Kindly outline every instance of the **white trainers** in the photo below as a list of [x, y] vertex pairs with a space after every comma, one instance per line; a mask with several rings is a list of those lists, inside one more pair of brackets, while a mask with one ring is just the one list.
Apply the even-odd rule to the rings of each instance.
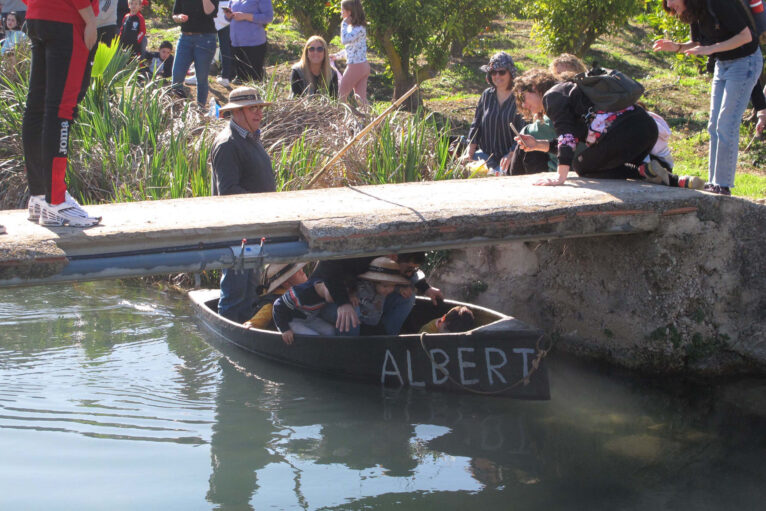
[[196, 73], [195, 75], [189, 76], [185, 78], [184, 83], [187, 85], [197, 85], [197, 80]]
[[230, 83], [229, 79], [225, 78], [221, 76], [219, 76], [216, 78], [216, 82], [220, 85], [224, 87], [229, 87]]
[[43, 226], [61, 226], [66, 225], [74, 227], [85, 227], [94, 226], [101, 222], [101, 217], [93, 217], [88, 214], [67, 191], [65, 197], [65, 201], [57, 205], [51, 205], [44, 201], [40, 209], [39, 224]]
[[45, 195], [34, 195], [30, 196], [28, 204], [28, 220], [35, 222], [39, 222], [40, 213], [42, 205], [45, 204]]

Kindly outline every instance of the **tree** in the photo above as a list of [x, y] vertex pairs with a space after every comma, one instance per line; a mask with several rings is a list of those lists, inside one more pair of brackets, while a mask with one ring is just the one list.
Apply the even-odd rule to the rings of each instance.
[[[452, 44], [455, 40], [462, 46], [481, 32], [498, 13], [504, 2], [495, 0], [364, 0], [364, 6], [369, 25], [368, 34], [376, 46], [386, 57], [394, 79], [394, 98], [400, 97], [415, 84], [433, 77], [447, 65]], [[417, 98], [410, 106], [418, 104]]]
[[632, 17], [642, 12], [645, 4], [645, 0], [537, 0], [528, 4], [527, 13], [535, 21], [532, 34], [546, 51], [553, 54], [570, 53], [582, 56], [599, 37], [612, 29], [621, 27]]
[[329, 1], [323, 0], [274, 0], [273, 5], [275, 12], [292, 17], [298, 25], [298, 30], [303, 37], [307, 38], [313, 35], [320, 35], [328, 42], [340, 33], [340, 0]]

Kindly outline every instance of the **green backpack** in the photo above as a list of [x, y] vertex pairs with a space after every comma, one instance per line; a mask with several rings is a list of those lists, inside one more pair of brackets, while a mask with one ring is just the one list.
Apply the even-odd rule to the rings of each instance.
[[576, 84], [593, 103], [593, 112], [616, 112], [634, 105], [641, 97], [645, 89], [640, 83], [619, 71], [595, 67], [585, 73], [580, 73], [569, 80]]

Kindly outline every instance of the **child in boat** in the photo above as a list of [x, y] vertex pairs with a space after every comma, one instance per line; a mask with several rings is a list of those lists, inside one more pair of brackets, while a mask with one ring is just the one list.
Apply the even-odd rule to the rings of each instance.
[[474, 316], [471, 310], [463, 305], [451, 308], [444, 316], [435, 319], [426, 324], [421, 328], [420, 333], [430, 333], [428, 334], [465, 332], [473, 328], [474, 322]]
[[359, 307], [359, 318], [361, 325], [360, 334], [365, 335], [384, 333], [381, 328], [377, 328], [382, 318], [385, 300], [388, 295], [395, 291], [398, 285], [409, 286], [411, 282], [402, 275], [398, 263], [387, 257], [378, 257], [371, 262], [366, 272], [359, 275], [355, 292], [352, 298], [352, 303], [357, 300]]
[[258, 291], [259, 296], [256, 301], [254, 313], [252, 317], [244, 323], [245, 328], [264, 329], [272, 325], [273, 315], [273, 303], [292, 287], [306, 282], [308, 278], [303, 269], [306, 263], [291, 263], [287, 264], [270, 264], [265, 267]]
[[335, 326], [319, 318], [319, 313], [326, 304], [333, 301], [325, 284], [322, 280], [313, 278], [303, 283], [292, 287], [285, 293], [273, 302], [273, 319], [277, 329], [281, 332], [283, 341], [288, 345], [293, 343], [295, 333], [305, 335], [324, 335], [328, 336], [335, 335]]

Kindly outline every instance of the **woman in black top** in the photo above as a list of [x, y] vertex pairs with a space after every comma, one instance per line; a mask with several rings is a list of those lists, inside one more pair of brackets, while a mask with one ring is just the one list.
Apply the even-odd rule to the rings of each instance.
[[197, 101], [201, 107], [205, 107], [209, 88], [208, 81], [209, 69], [215, 53], [217, 41], [217, 33], [214, 22], [218, 7], [218, 0], [175, 0], [172, 19], [177, 23], [181, 24], [181, 36], [178, 42], [172, 73], [173, 88], [182, 92], [185, 75], [194, 61], [197, 82]]
[[337, 99], [338, 92], [338, 80], [337, 75], [332, 68], [329, 60], [326, 41], [320, 36], [316, 35], [309, 38], [305, 44], [300, 62], [293, 65], [291, 76], [291, 97], [298, 97], [303, 95], [324, 94]]
[[711, 104], [708, 131], [710, 135], [709, 162], [709, 181], [705, 186], [705, 190], [724, 195], [731, 195], [737, 163], [740, 124], [752, 90], [761, 72], [763, 62], [757, 39], [744, 6], [739, 0], [663, 0], [664, 9], [690, 25], [691, 40], [683, 43], [664, 39], [656, 40], [652, 48], [656, 51], [682, 52], [692, 55], [707, 55], [715, 58], [715, 69], [711, 89]]
[[492, 56], [488, 65], [482, 66], [481, 70], [486, 73], [486, 82], [491, 85], [483, 92], [475, 111], [475, 116], [468, 133], [469, 146], [462, 160], [485, 160], [492, 174], [497, 175], [505, 174], [509, 170], [512, 154], [516, 146], [514, 135], [509, 124], [513, 123], [518, 130], [522, 129], [526, 123], [518, 111], [515, 98], [511, 92], [516, 74], [516, 68], [511, 56], [504, 52], [499, 52]]
[[[634, 104], [618, 112], [593, 112], [593, 103], [574, 82], [559, 82], [549, 71], [534, 69], [526, 72], [516, 80], [514, 91], [518, 102], [523, 109], [534, 112], [542, 111], [551, 119], [557, 138], [553, 140], [537, 140], [529, 135], [519, 135], [519, 142], [525, 151], [555, 152], [558, 158], [557, 177], [538, 180], [535, 185], [555, 186], [564, 184], [571, 166], [580, 177], [615, 179], [645, 179], [653, 183], [679, 186], [678, 179], [671, 175], [657, 162], [647, 158], [658, 137], [658, 129], [655, 122], [644, 109]], [[585, 142], [587, 147], [576, 155], [575, 150], [579, 142]]]

